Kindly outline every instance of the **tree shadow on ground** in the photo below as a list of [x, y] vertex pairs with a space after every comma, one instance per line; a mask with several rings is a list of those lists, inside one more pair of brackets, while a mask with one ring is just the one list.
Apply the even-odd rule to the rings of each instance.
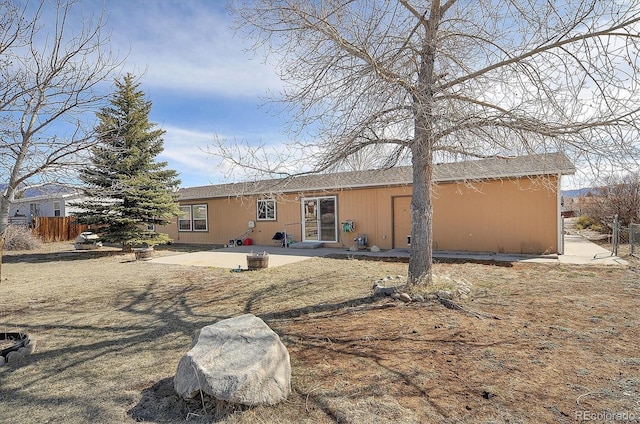
[[[76, 370], [88, 364], [96, 364], [96, 368], [86, 371], [92, 373], [106, 361], [111, 361], [114, 367], [122, 365], [114, 358], [134, 355], [141, 344], [152, 344], [151, 349], [157, 350], [159, 358], [163, 347], [157, 341], [172, 340], [181, 335], [191, 336], [196, 329], [228, 317], [228, 313], [217, 315], [193, 313], [186, 299], [187, 295], [198, 288], [187, 284], [165, 294], [160, 284], [152, 280], [141, 292], [123, 292], [115, 300], [117, 314], [125, 313], [143, 318], [132, 322], [117, 320], [106, 326], [73, 322], [43, 324], [14, 321], [5, 323], [10, 327], [20, 328], [30, 335], [47, 334], [43, 339], [52, 338], [57, 334], [70, 338], [77, 338], [77, 342], [72, 342], [55, 346], [43, 344], [35, 353], [17, 367], [7, 367], [0, 375], [0, 402], [10, 399], [13, 405], [33, 406], [37, 409], [50, 409], [51, 405], [61, 406], [55, 413], [63, 415], [72, 410], [75, 417], [80, 417], [85, 422], [104, 421], [111, 412], [101, 399], [85, 397], [81, 395], [60, 396], [54, 399], [35, 390], [39, 385], [59, 384], [60, 379], [79, 378]], [[158, 422], [169, 422], [184, 421], [187, 413], [198, 410], [187, 401], [177, 402], [171, 378], [170, 384], [162, 379], [151, 388], [156, 393], [155, 398], [146, 393], [145, 404], [135, 411], [142, 409], [169, 414], [172, 418], [167, 421], [158, 416]], [[4, 387], [3, 380], [24, 367], [37, 367], [38, 373], [23, 379], [20, 383], [22, 390], [16, 392]], [[65, 309], [66, 305], [59, 305], [59, 309]], [[115, 370], [111, 377], [116, 378]]]
[[[369, 296], [338, 299], [328, 303], [326, 298], [312, 302], [302, 302], [294, 307], [282, 307], [270, 313], [270, 306], [260, 308], [255, 305], [269, 305], [274, 293], [272, 286], [253, 290], [240, 298], [232, 289], [206, 299], [200, 299], [204, 293], [212, 294], [210, 284], [202, 281], [199, 272], [191, 279], [182, 275], [182, 283], [168, 285], [160, 279], [153, 278], [141, 289], [120, 292], [108, 301], [113, 307], [114, 315], [105, 315], [104, 325], [99, 321], [89, 323], [70, 320], [49, 323], [13, 322], [8, 324], [31, 333], [43, 332], [53, 339], [57, 333], [67, 337], [76, 337], [78, 342], [53, 347], [37, 352], [30, 360], [39, 367], [38, 373], [21, 382], [22, 390], [18, 394], [2, 389], [2, 380], [9, 375], [0, 375], [0, 399], [11, 397], [13, 404], [34, 406], [43, 410], [52, 402], [50, 397], [34, 395], [33, 389], [41, 384], [59, 384], [60, 379], [77, 378], [76, 370], [88, 364], [96, 364], [96, 368], [105, 363], [114, 364], [108, 376], [114, 377], [122, 365], [117, 359], [135, 355], [141, 345], [148, 345], [145, 349], [160, 358], [166, 350], [161, 341], [192, 336], [195, 330], [238, 314], [251, 312], [268, 322], [322, 312], [327, 313], [379, 302], [380, 298]], [[173, 389], [173, 376], [157, 380], [157, 375], [149, 380], [138, 382], [129, 387], [138, 394], [134, 401], [140, 400], [126, 413], [136, 421], [173, 422], [183, 421], [188, 418], [190, 422], [209, 422], [222, 419], [247, 408], [227, 404], [211, 399], [203, 401], [199, 398], [192, 401], [180, 399]], [[97, 408], [100, 399], [75, 396], [57, 402], [68, 402], [68, 407], [88, 421], [109, 416], [109, 407]], [[313, 284], [308, 278], [289, 280], [283, 286], [287, 289], [296, 284]], [[75, 302], [72, 310], [84, 311], [85, 305]], [[66, 311], [70, 304], [66, 303], [51, 307]], [[179, 357], [165, 357], [177, 365]], [[274, 294], [292, 296], [293, 292], [285, 291]], [[189, 349], [187, 344], [180, 353], [185, 354]], [[86, 307], [96, 307], [92, 300]], [[84, 340], [84, 334], [92, 336]], [[245, 284], [253, 284], [249, 279]]]
[[[360, 361], [368, 361], [373, 365], [382, 369], [399, 380], [425, 400], [433, 411], [443, 417], [447, 414], [415, 380], [415, 376], [385, 363], [384, 353], [359, 348], [361, 340], [360, 336], [341, 338], [331, 338], [330, 349], [324, 337], [287, 331], [277, 322], [303, 317], [320, 315], [327, 319], [346, 319], [353, 310], [364, 311], [401, 307], [402, 303], [389, 301], [389, 297], [379, 296], [367, 296], [330, 303], [322, 303], [266, 313], [255, 313], [261, 318], [280, 336], [289, 349], [294, 346], [303, 350], [317, 350], [326, 355], [340, 355], [346, 357], [353, 357]], [[142, 390], [140, 401], [128, 411], [128, 415], [137, 421], [158, 422], [171, 422], [185, 420], [198, 423], [223, 421], [230, 416], [252, 408], [219, 401], [205, 395], [204, 399], [197, 397], [191, 400], [184, 400], [177, 395], [173, 386], [173, 377], [167, 377]], [[312, 405], [320, 411], [324, 417], [336, 422], [344, 421], [343, 398], [350, 395], [330, 390], [319, 394], [301, 387], [293, 386], [290, 402], [295, 403], [303, 399], [306, 405]], [[473, 349], [478, 349], [496, 346], [496, 342], [470, 342], [436, 338], [426, 340], [406, 335], [401, 338], [406, 342], [412, 342], [419, 346], [430, 343], [437, 344], [465, 345]], [[243, 313], [252, 313], [252, 304], [260, 297], [269, 293], [270, 287], [258, 291], [246, 301]], [[395, 401], [389, 403], [388, 407], [393, 409], [392, 414], [409, 413]], [[426, 304], [425, 307], [444, 308], [441, 304]], [[392, 339], [379, 338], [380, 341], [392, 342], [397, 338]], [[372, 402], [376, 403], [381, 401], [373, 395]], [[371, 387], [366, 390], [375, 393], [375, 389]], [[414, 419], [405, 422], [419, 422]], [[385, 354], [394, 355], [393, 351]]]
[[[141, 391], [141, 397], [139, 402], [126, 413], [136, 421], [159, 422], [174, 422], [187, 420], [191, 422], [199, 423], [224, 421], [227, 417], [252, 408], [247, 406], [231, 404], [216, 399], [205, 394], [200, 397], [188, 400], [183, 399], [174, 391], [173, 376], [158, 381]], [[316, 313], [329, 313], [355, 307], [378, 303], [382, 298], [374, 296], [367, 296], [333, 303], [324, 303], [311, 305], [274, 312], [256, 313], [256, 315], [268, 323], [269, 321], [294, 318]], [[148, 293], [134, 298], [123, 309], [131, 312], [147, 314], [153, 314], [153, 310], [146, 308], [142, 311], [139, 307], [148, 297]], [[253, 313], [252, 308], [255, 301], [270, 294], [274, 288], [268, 287], [257, 291], [245, 301], [244, 313]], [[328, 407], [325, 412], [328, 417], [333, 418]], [[311, 397], [311, 401], [321, 406], [321, 402], [317, 402]], [[181, 305], [179, 309], [186, 311], [185, 305]], [[232, 316], [227, 317], [219, 317], [215, 322]], [[194, 323], [190, 323], [190, 330], [194, 329]], [[174, 315], [171, 320], [180, 319]], [[286, 337], [284, 333], [279, 336]], [[277, 328], [271, 328], [277, 332]]]

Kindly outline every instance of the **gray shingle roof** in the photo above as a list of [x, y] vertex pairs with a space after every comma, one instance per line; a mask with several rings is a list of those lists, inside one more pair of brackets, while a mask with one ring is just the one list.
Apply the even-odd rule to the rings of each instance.
[[[317, 174], [285, 178], [184, 188], [179, 190], [179, 200], [188, 200], [282, 193], [290, 193], [384, 186], [408, 185], [412, 183], [412, 168], [407, 165], [388, 169]], [[452, 163], [437, 164], [434, 168], [434, 182], [470, 181], [488, 179], [514, 178], [527, 176], [567, 174], [575, 174], [575, 167], [564, 154], [552, 153], [507, 158], [492, 158]]]

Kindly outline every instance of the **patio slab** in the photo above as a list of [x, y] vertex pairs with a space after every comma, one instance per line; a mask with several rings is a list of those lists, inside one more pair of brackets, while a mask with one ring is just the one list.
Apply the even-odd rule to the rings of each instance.
[[[212, 267], [235, 269], [239, 267], [242, 269], [247, 269], [247, 257], [248, 251], [244, 252], [240, 251], [232, 252], [222, 250], [216, 250], [188, 253], [184, 253], [164, 256], [152, 259], [150, 262], [157, 263]], [[305, 260], [310, 258], [310, 256], [269, 254], [269, 267], [275, 267]], [[262, 248], [258, 251], [262, 253]]]
[[[232, 247], [192, 253], [180, 253], [154, 258], [151, 262], [158, 263], [216, 267], [235, 269], [239, 266], [243, 269], [247, 268], [246, 255], [253, 253], [269, 253], [269, 267], [274, 267], [302, 261], [314, 257], [337, 257], [352, 258], [365, 257], [382, 259], [391, 258], [407, 261], [411, 252], [407, 249], [395, 249], [378, 252], [371, 252], [367, 250], [352, 251], [345, 248], [332, 248], [294, 249], [270, 245], [266, 246], [253, 245]], [[627, 261], [611, 255], [609, 251], [581, 236], [565, 235], [565, 255], [524, 255], [488, 253], [437, 251], [433, 253], [434, 259], [451, 260], [488, 261], [505, 262], [532, 262], [605, 265], [628, 265]]]

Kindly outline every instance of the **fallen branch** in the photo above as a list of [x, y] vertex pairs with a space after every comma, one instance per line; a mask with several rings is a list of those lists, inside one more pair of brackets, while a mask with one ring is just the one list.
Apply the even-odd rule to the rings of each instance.
[[395, 303], [383, 303], [385, 304], [373, 305], [362, 305], [351, 307], [346, 311], [350, 312], [362, 311], [375, 310], [384, 309], [396, 307], [398, 305]]
[[444, 306], [449, 309], [461, 311], [467, 314], [475, 317], [479, 319], [485, 318], [489, 318], [493, 319], [500, 320], [501, 318], [495, 315], [488, 314], [482, 313], [477, 312], [464, 307], [456, 303], [449, 299], [438, 297], [437, 300]]

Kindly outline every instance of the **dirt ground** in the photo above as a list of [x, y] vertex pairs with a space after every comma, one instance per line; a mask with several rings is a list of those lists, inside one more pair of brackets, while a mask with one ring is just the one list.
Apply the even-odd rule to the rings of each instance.
[[[93, 252], [74, 252], [70, 244], [53, 243], [33, 252], [5, 252], [0, 285], [0, 331], [23, 331], [38, 343], [36, 352], [19, 364], [0, 367], [0, 423], [43, 423], [210, 422], [243, 423], [299, 422], [312, 423], [527, 423], [640, 422], [640, 313], [640, 275], [637, 267], [575, 266], [556, 264], [435, 264], [434, 271], [439, 289], [459, 280], [471, 285], [469, 298], [454, 300], [467, 310], [451, 310], [436, 301], [406, 304], [387, 298], [372, 298], [372, 282], [384, 276], [406, 275], [407, 264], [319, 258], [254, 272], [233, 273], [222, 269], [155, 264], [105, 249]], [[180, 357], [188, 351], [195, 329], [246, 312], [262, 317], [280, 336], [291, 355], [293, 392], [288, 400], [274, 407], [243, 408], [212, 402], [182, 401], [173, 393], [172, 382]], [[172, 254], [164, 249], [158, 255]]]

